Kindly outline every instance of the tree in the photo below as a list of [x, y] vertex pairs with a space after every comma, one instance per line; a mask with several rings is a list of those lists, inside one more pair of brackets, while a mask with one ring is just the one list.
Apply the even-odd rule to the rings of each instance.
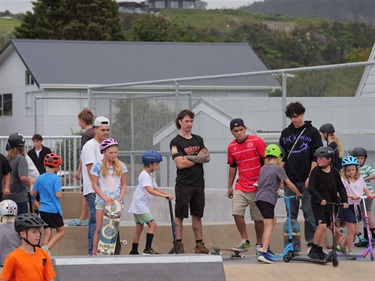
[[87, 0], [83, 1], [69, 0], [41, 0], [33, 3], [33, 12], [27, 12], [23, 18], [22, 24], [14, 30], [16, 38], [41, 39], [89, 40], [124, 40], [124, 34], [118, 13], [118, 6], [115, 0]]
[[154, 14], [149, 14], [141, 17], [136, 20], [133, 25], [132, 30], [133, 35], [135, 40], [140, 41], [152, 41], [165, 42], [170, 41], [170, 42], [174, 41], [178, 41], [178, 32], [176, 27], [166, 18], [162, 16], [158, 16]]

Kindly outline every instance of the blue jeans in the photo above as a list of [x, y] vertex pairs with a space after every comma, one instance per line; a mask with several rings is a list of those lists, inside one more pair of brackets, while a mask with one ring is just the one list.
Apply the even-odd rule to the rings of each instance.
[[96, 226], [96, 214], [95, 203], [96, 193], [90, 193], [84, 196], [86, 200], [89, 211], [88, 231], [88, 255], [92, 255], [93, 246], [93, 242]]
[[18, 215], [20, 214], [29, 213], [28, 206], [28, 202], [22, 202], [20, 203], [15, 203], [17, 204], [18, 212], [17, 211]]
[[[308, 189], [305, 186], [305, 182], [296, 181], [292, 181], [301, 193], [303, 195], [302, 204], [301, 209], [302, 207], [303, 215], [305, 220], [304, 227], [304, 231], [305, 239], [308, 244], [312, 243], [316, 228], [316, 224], [311, 206], [311, 196]], [[291, 215], [292, 219], [298, 219], [299, 203], [300, 201], [295, 199], [291, 199], [290, 202], [291, 211]], [[285, 185], [285, 196], [291, 196], [296, 194]]]

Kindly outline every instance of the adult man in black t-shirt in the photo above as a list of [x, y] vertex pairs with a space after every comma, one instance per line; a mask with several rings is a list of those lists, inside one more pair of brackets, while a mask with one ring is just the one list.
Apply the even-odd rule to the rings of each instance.
[[191, 110], [185, 109], [179, 113], [175, 121], [176, 126], [180, 131], [178, 135], [170, 142], [170, 150], [177, 168], [177, 175], [175, 189], [176, 202], [175, 211], [176, 236], [179, 253], [184, 253], [184, 247], [182, 242], [183, 226], [183, 219], [188, 217], [189, 205], [192, 218], [192, 226], [196, 242], [195, 253], [199, 253], [208, 254], [209, 252], [204, 245], [202, 235], [202, 223], [201, 219], [203, 215], [205, 203], [203, 163], [210, 162], [210, 156], [202, 137], [191, 133], [194, 119], [194, 114]]

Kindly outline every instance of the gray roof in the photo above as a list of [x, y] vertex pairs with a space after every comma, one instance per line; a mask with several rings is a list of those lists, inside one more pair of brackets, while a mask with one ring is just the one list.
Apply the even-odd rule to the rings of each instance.
[[[10, 43], [0, 54], [0, 60], [5, 49], [13, 47], [33, 76], [38, 85], [45, 84], [76, 84], [87, 85], [110, 84], [134, 82], [176, 78], [226, 74], [268, 70], [249, 46], [244, 43], [189, 43], [133, 42], [85, 41], [45, 40], [13, 39]], [[256, 85], [252, 82], [254, 86], [279, 86], [274, 78], [264, 77], [266, 79], [257, 79]]]

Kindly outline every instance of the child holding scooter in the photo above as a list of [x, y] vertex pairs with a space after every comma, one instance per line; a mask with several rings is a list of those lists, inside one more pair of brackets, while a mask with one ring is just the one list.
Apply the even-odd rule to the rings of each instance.
[[338, 192], [341, 198], [341, 203], [344, 209], [349, 208], [347, 194], [339, 173], [338, 170], [332, 167], [332, 161], [334, 154], [333, 149], [327, 146], [324, 146], [317, 149], [314, 156], [317, 158], [317, 166], [311, 170], [309, 184], [308, 188], [311, 195], [311, 204], [314, 216], [317, 226], [313, 240], [313, 244], [308, 256], [312, 259], [324, 260], [327, 256], [323, 251], [323, 247], [326, 230], [331, 222], [331, 206], [327, 206], [327, 202], [332, 203], [339, 203]]
[[[368, 199], [373, 199], [375, 196], [369, 190], [366, 185], [365, 181], [361, 178], [359, 170], [359, 163], [358, 159], [352, 156], [348, 156], [343, 159], [342, 164], [342, 170], [341, 177], [347, 193], [348, 198], [349, 208], [340, 211], [340, 220], [344, 221], [347, 228], [347, 238], [342, 243], [337, 246], [338, 251], [342, 254], [348, 255], [346, 258], [349, 260], [355, 260], [353, 248], [353, 242], [355, 237], [358, 232], [358, 224], [361, 219], [361, 211], [360, 207], [361, 197], [364, 192], [366, 194]], [[349, 248], [346, 251], [346, 245]]]
[[278, 199], [278, 194], [280, 183], [284, 181], [289, 188], [296, 194], [296, 199], [302, 195], [293, 183], [288, 178], [283, 168], [279, 165], [284, 155], [283, 151], [277, 144], [271, 144], [266, 147], [265, 154], [265, 164], [261, 169], [258, 184], [258, 190], [255, 199], [256, 206], [258, 207], [264, 219], [264, 230], [262, 240], [262, 248], [259, 249], [259, 255], [257, 259], [258, 261], [266, 263], [272, 263], [276, 262], [272, 258], [268, 250], [269, 248], [272, 232], [276, 222], [276, 217], [274, 213], [275, 206]]

